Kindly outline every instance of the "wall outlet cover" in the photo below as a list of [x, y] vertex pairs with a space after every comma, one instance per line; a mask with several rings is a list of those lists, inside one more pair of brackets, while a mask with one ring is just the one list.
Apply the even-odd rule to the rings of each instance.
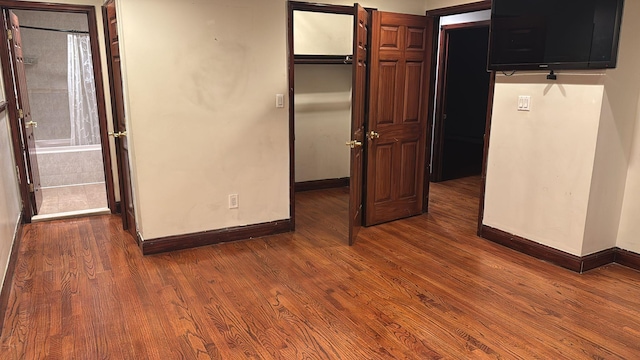
[[239, 206], [238, 198], [238, 194], [230, 194], [229, 197], [229, 209], [237, 209]]

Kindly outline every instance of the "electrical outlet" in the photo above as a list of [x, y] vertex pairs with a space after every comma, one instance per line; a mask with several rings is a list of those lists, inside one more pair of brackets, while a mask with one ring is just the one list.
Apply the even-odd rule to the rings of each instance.
[[239, 207], [238, 198], [238, 194], [230, 194], [229, 197], [229, 209], [236, 209]]
[[284, 108], [284, 94], [276, 94], [276, 108]]

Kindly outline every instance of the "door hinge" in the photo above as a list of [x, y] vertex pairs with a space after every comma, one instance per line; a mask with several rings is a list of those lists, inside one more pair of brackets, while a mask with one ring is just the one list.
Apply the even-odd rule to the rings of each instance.
[[12, 40], [13, 38], [12, 30], [7, 30], [7, 32], [8, 40]]
[[20, 119], [24, 119], [24, 113], [22, 109], [18, 109], [18, 118]]
[[21, 182], [21, 180], [19, 168], [20, 167], [16, 166], [16, 174], [18, 181], [19, 185]]
[[35, 188], [33, 183], [29, 184], [29, 190], [32, 194], [33, 193], [35, 192]]

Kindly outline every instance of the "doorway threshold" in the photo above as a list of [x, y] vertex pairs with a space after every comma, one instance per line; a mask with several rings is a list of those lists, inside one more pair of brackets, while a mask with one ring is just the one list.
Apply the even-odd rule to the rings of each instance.
[[81, 217], [99, 215], [106, 215], [111, 214], [111, 209], [104, 207], [106, 208], [102, 208], [83, 210], [73, 211], [57, 213], [41, 215], [36, 215], [32, 217], [32, 222], [38, 222], [64, 219]]

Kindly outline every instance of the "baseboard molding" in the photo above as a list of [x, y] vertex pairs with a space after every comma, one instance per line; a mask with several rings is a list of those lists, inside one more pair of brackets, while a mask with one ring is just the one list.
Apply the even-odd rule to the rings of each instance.
[[621, 249], [617, 249], [615, 257], [615, 262], [621, 265], [640, 271], [640, 254], [636, 253], [626, 250]]
[[523, 253], [568, 269], [580, 273], [600, 267], [614, 262], [640, 271], [640, 254], [635, 253], [617, 248], [606, 249], [596, 253], [584, 256], [576, 256], [535, 242], [506, 232], [483, 225], [482, 227], [481, 236], [486, 239]]
[[582, 271], [582, 259], [578, 256], [573, 255], [535, 242], [506, 232], [483, 225], [481, 233], [483, 238], [487, 239], [507, 247], [542, 260], [547, 261], [562, 267], [578, 272]]
[[610, 264], [615, 262], [616, 255], [619, 250], [616, 246], [615, 248], [606, 249], [593, 254], [588, 255], [580, 257], [582, 261], [582, 268], [580, 273], [600, 267], [605, 265]]
[[292, 224], [290, 219], [252, 225], [236, 227], [190, 234], [173, 236], [143, 241], [141, 244], [142, 253], [146, 255], [178, 250], [186, 249], [226, 242], [254, 238], [288, 232], [292, 230]]
[[326, 189], [344, 187], [349, 186], [350, 177], [345, 178], [326, 179], [310, 181], [300, 182], [295, 182], [295, 191], [298, 192], [305, 191]]
[[18, 219], [11, 250], [4, 281], [0, 290], [0, 335], [2, 332], [5, 316], [8, 305], [18, 257], [18, 254], [22, 238], [23, 230], [23, 212], [21, 212]]

